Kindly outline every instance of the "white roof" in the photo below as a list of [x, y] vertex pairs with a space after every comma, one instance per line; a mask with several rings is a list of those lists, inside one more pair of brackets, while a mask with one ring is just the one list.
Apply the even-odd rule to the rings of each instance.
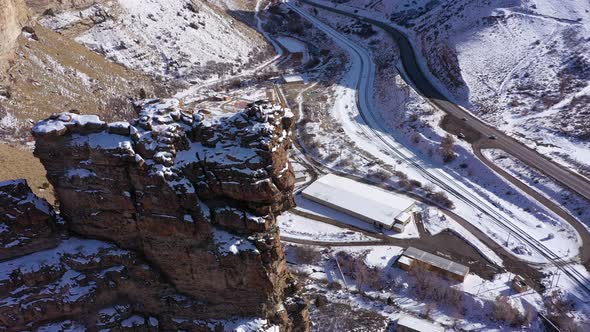
[[398, 263], [409, 266], [412, 264], [413, 260], [414, 259], [408, 258], [410, 257], [404, 256], [403, 255], [398, 258]]
[[402, 211], [402, 212], [398, 214], [395, 218], [397, 220], [406, 222], [404, 221], [408, 220], [411, 217], [409, 213], [405, 212]]
[[444, 328], [428, 321], [411, 316], [407, 315], [403, 315], [397, 322], [398, 326], [402, 326], [410, 328], [417, 331], [424, 332], [443, 332]]
[[328, 174], [314, 182], [303, 191], [304, 196], [317, 202], [328, 206], [335, 207], [344, 212], [358, 217], [359, 216], [390, 226], [395, 223], [395, 217], [413, 205], [414, 201], [396, 194], [389, 192], [375, 186], [365, 184], [343, 177], [332, 174]]
[[292, 75], [283, 75], [283, 80], [288, 83], [300, 82], [304, 82], [304, 78], [300, 75], [296, 75], [294, 74]]

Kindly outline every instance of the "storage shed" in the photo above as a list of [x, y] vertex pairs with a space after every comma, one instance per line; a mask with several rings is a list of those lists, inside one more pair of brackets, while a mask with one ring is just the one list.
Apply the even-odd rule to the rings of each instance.
[[444, 328], [431, 322], [408, 315], [405, 315], [398, 319], [395, 331], [398, 332], [444, 332]]
[[408, 247], [396, 261], [396, 265], [402, 269], [409, 271], [416, 266], [419, 265], [423, 266], [430, 271], [437, 273], [445, 277], [463, 282], [469, 272], [469, 268], [463, 265], [433, 254], [424, 251], [413, 247]]

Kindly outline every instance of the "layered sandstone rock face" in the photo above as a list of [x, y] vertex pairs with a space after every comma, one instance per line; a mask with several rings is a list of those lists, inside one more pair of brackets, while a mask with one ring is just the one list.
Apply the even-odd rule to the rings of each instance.
[[14, 52], [16, 41], [21, 31], [21, 30], [28, 20], [28, 12], [24, 0], [2, 0], [0, 3], [0, 79], [3, 77], [4, 73], [8, 67], [10, 59], [14, 56]]
[[[214, 329], [210, 322], [236, 317], [261, 318], [286, 330], [307, 330], [306, 308], [303, 301], [294, 295], [274, 216], [293, 205], [292, 193], [294, 178], [287, 156], [292, 119], [291, 111], [263, 102], [254, 103], [242, 112], [225, 117], [209, 118], [199, 112], [193, 113], [182, 111], [175, 100], [152, 100], [137, 104], [139, 118], [131, 123], [105, 123], [96, 117], [65, 113], [57, 115], [38, 124], [33, 131], [37, 142], [35, 154], [43, 162], [60, 204], [61, 215], [68, 229], [81, 236], [114, 242], [127, 253], [123, 260], [109, 259], [136, 276], [129, 276], [127, 285], [109, 293], [142, 293], [141, 303], [150, 303], [150, 310], [137, 310], [138, 302], [128, 301], [119, 305], [127, 305], [148, 324], [150, 317], [170, 328], [181, 328], [196, 329], [192, 324], [207, 322], [201, 329]], [[145, 272], [137, 269], [135, 252], [146, 259], [146, 277], [136, 278]], [[96, 293], [101, 294], [99, 279], [87, 277], [96, 284]], [[142, 286], [143, 279], [151, 285], [149, 290]], [[98, 275], [103, 271], [92, 264]]]
[[12, 181], [0, 182], [0, 260], [5, 260], [55, 246], [58, 241], [55, 235], [56, 227], [56, 216], [51, 206], [44, 200], [34, 195], [24, 179]]

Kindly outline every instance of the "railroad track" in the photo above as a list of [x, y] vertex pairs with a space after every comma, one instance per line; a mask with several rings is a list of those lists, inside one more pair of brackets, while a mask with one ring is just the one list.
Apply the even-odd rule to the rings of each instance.
[[[489, 204], [468, 190], [462, 188], [458, 189], [450, 185], [445, 181], [453, 181], [437, 169], [431, 170], [426, 168], [389, 141], [389, 137], [381, 134], [388, 131], [380, 123], [373, 113], [363, 107], [359, 96], [362, 91], [367, 99], [370, 95], [369, 84], [362, 86], [362, 73], [368, 73], [370, 78], [373, 73], [373, 68], [367, 64], [358, 46], [323, 23], [318, 21], [293, 4], [287, 3], [291, 8], [312, 23], [323, 28], [324, 32], [345, 44], [359, 57], [361, 65], [361, 77], [357, 82], [356, 106], [366, 127], [355, 121], [357, 128], [368, 137], [375, 137], [382, 148], [396, 156], [403, 162], [415, 169], [424, 177], [451, 195], [457, 198], [486, 216], [498, 226], [506, 231], [517, 239], [531, 247], [536, 252], [547, 260], [551, 265], [555, 267], [577, 284], [590, 296], [589, 280], [577, 270], [538, 240], [521, 229], [517, 225], [502, 214], [489, 207]], [[304, 1], [304, 2], [316, 7], [316, 4]]]

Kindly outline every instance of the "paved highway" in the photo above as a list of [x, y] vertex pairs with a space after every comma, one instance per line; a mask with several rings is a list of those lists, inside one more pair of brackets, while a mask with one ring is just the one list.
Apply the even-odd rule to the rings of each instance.
[[[372, 74], [374, 69], [368, 52], [320, 21], [308, 12], [288, 2], [290, 7], [348, 50], [352, 56], [357, 59], [360, 70], [356, 88], [358, 92], [356, 96], [357, 107], [364, 123], [361, 125], [358, 121], [354, 121], [357, 127], [361, 131], [376, 145], [381, 145], [395, 156], [415, 169], [424, 177], [461, 201], [488, 217], [490, 221], [513, 235], [517, 239], [542, 256], [574, 282], [585, 292], [590, 295], [590, 282], [566, 260], [525, 231], [521, 229], [519, 225], [497, 211], [490, 204], [473, 192], [455, 183], [440, 170], [425, 167], [406, 151], [398, 146], [388, 135], [383, 135], [386, 131], [374, 116], [369, 106], [370, 91]], [[443, 99], [435, 99], [448, 107], [453, 104]], [[316, 4], [304, 0], [305, 2], [317, 7]]]
[[[502, 149], [529, 166], [550, 177], [590, 201], [590, 180], [576, 173], [569, 170], [564, 166], [556, 163], [498, 130], [484, 123], [470, 112], [448, 100], [437, 88], [433, 86], [428, 78], [424, 73], [417, 60], [419, 56], [405, 35], [391, 26], [381, 21], [355, 13], [350, 12], [353, 8], [349, 10], [341, 9], [306, 0], [300, 0], [307, 4], [361, 20], [380, 27], [393, 37], [399, 47], [403, 67], [405, 72], [417, 90], [434, 105], [446, 113], [454, 116], [458, 119], [466, 119], [464, 125], [482, 134], [482, 140], [488, 140], [488, 142], [479, 142], [482, 146]], [[489, 139], [493, 135], [497, 139]], [[338, 5], [342, 8], [346, 6]]]

